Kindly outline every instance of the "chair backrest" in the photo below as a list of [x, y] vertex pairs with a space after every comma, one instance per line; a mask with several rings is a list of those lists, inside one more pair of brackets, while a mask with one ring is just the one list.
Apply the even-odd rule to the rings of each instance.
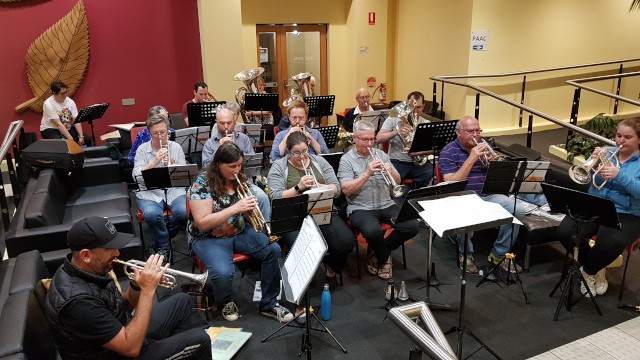
[[381, 143], [381, 150], [385, 152], [386, 153], [388, 153], [389, 147], [389, 142], [387, 141], [388, 142]]
[[177, 112], [173, 113], [170, 113], [169, 116], [170, 123], [172, 128], [175, 129], [181, 129], [185, 128], [185, 122], [181, 112]]
[[443, 182], [443, 176], [440, 170], [438, 165], [436, 163], [435, 170], [436, 180], [436, 184], [439, 183]]
[[139, 127], [135, 127], [131, 128], [130, 132], [131, 138], [131, 143], [134, 144], [138, 134], [143, 130], [147, 128], [144, 126], [137, 126]]

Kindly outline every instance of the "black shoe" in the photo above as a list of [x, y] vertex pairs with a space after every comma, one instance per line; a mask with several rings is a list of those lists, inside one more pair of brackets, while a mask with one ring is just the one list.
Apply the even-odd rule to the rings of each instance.
[[282, 306], [278, 304], [276, 304], [273, 308], [267, 311], [262, 311], [261, 313], [262, 315], [274, 318], [280, 321], [281, 322], [286, 322], [290, 321], [294, 318], [293, 314], [291, 314], [289, 310]]

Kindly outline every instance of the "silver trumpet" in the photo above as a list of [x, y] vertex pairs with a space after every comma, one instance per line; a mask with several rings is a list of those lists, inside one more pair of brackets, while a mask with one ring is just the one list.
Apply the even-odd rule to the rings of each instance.
[[319, 184], [312, 168], [312, 166], [310, 162], [310, 166], [307, 168], [304, 163], [304, 160], [301, 160], [301, 163], [303, 168], [305, 172], [305, 175], [309, 175], [313, 177], [315, 187], [318, 188], [319, 186]]
[[160, 147], [161, 149], [165, 149], [167, 150], [167, 154], [163, 159], [163, 164], [164, 166], [168, 166], [169, 160], [169, 149], [168, 140], [164, 145], [161, 138], [160, 140]]
[[[481, 157], [480, 160], [484, 166], [489, 166], [490, 161], [501, 161], [505, 160], [505, 156], [501, 155], [500, 155], [494, 151], [492, 147], [483, 139], [482, 142], [487, 144], [486, 150], [490, 152], [491, 158], [486, 154]], [[481, 144], [474, 138], [473, 137], [474, 142], [478, 145]]]
[[[168, 268], [159, 284], [161, 286], [170, 289], [174, 289], [177, 285], [175, 276], [178, 276], [186, 278], [198, 284], [202, 290], [208, 278], [208, 270], [205, 269], [204, 273], [197, 275]], [[116, 258], [112, 262], [124, 265], [124, 273], [129, 277], [130, 281], [135, 279], [135, 273], [132, 271], [127, 271], [127, 267], [136, 268], [141, 270], [145, 268], [146, 263], [142, 261], [136, 260], [123, 261]]]
[[230, 131], [226, 130], [224, 132], [224, 137], [226, 137], [230, 138], [230, 141], [235, 144], [235, 136], [234, 131]]
[[[406, 185], [398, 185], [391, 175], [388, 171], [384, 163], [383, 163], [381, 169], [380, 167], [380, 172], [389, 188], [390, 193], [391, 197], [400, 197], [404, 196], [407, 191]], [[373, 149], [369, 147], [367, 148], [372, 156], [372, 161], [374, 161], [381, 158], [373, 151]]]
[[[614, 152], [608, 149], [602, 149], [595, 158], [591, 158], [581, 166], [573, 165], [569, 170], [570, 177], [574, 182], [582, 184], [588, 184], [591, 180], [593, 185], [597, 190], [601, 190], [609, 179], [605, 179], [599, 186], [596, 182], [596, 175], [613, 160], [615, 160], [615, 165], [618, 169], [620, 165], [617, 155], [622, 146], [621, 144]], [[593, 169], [593, 174], [590, 173]]]

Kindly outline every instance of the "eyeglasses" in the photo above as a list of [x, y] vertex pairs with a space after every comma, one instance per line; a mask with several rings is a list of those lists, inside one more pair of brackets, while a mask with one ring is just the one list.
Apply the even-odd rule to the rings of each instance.
[[483, 131], [483, 129], [468, 130], [466, 129], [459, 129], [469, 135], [477, 134], [481, 134]]
[[301, 152], [290, 152], [293, 157], [298, 158], [303, 155], [308, 156], [309, 154], [309, 150], [305, 150]]
[[295, 120], [297, 121], [305, 119], [305, 117], [303, 116], [296, 116], [294, 117], [290, 117], [290, 120]]
[[150, 133], [150, 135], [154, 137], [165, 136], [167, 135], [168, 131], [160, 131], [162, 132], [158, 132]]
[[360, 136], [357, 136], [355, 137], [362, 141], [366, 143], [371, 142], [375, 142], [375, 138], [364, 139], [359, 137]]

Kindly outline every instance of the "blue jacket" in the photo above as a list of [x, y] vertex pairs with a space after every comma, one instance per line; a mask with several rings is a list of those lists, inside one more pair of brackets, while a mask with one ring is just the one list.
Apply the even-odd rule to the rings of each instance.
[[[636, 154], [620, 166], [620, 170], [617, 176], [613, 179], [609, 179], [605, 185], [601, 190], [597, 190], [593, 185], [589, 188], [589, 193], [593, 195], [609, 199], [614, 202], [617, 212], [622, 213], [628, 213], [636, 216], [640, 216], [640, 155]], [[604, 180], [600, 175], [596, 175], [596, 183], [601, 184]], [[615, 147], [603, 147], [609, 150], [615, 151]]]

